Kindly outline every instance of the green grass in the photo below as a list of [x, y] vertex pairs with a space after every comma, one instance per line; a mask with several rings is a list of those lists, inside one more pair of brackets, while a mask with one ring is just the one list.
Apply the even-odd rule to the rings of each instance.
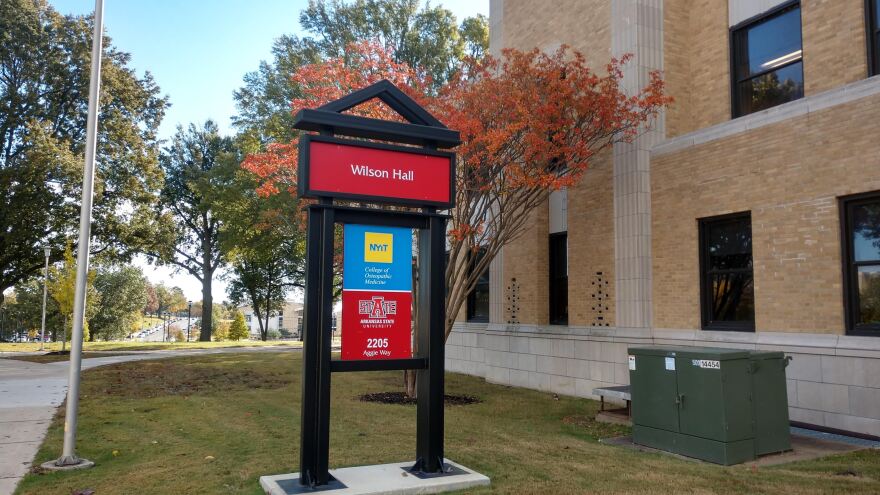
[[153, 316], [141, 316], [139, 325], [137, 327], [138, 330], [155, 326], [163, 324], [163, 319]]
[[[132, 351], [155, 350], [200, 349], [234, 347], [269, 346], [286, 346], [301, 347], [301, 341], [260, 341], [243, 340], [239, 341], [193, 342], [147, 342], [125, 341], [95, 342], [84, 342], [83, 351]], [[40, 343], [0, 343], [0, 352], [34, 352], [40, 350]], [[61, 342], [46, 343], [44, 350], [48, 352], [61, 350]], [[68, 343], [67, 350], [70, 347]]]
[[[17, 494], [67, 494], [90, 487], [98, 494], [158, 493], [261, 494], [258, 476], [298, 471], [298, 454], [301, 357], [298, 353], [241, 353], [169, 359], [108, 366], [84, 372], [77, 453], [98, 463], [92, 470], [27, 475], [18, 489]], [[490, 476], [493, 486], [467, 493], [540, 494], [601, 493], [744, 493], [755, 494], [880, 493], [880, 450], [863, 451], [819, 460], [766, 468], [724, 467], [600, 444], [597, 439], [628, 433], [628, 428], [593, 422], [597, 402], [489, 384], [475, 377], [447, 374], [447, 393], [473, 395], [483, 400], [478, 404], [446, 408], [446, 456]], [[401, 372], [341, 373], [333, 376], [330, 467], [413, 460], [415, 445], [415, 407], [360, 402], [361, 393], [401, 390]], [[38, 455], [38, 463], [58, 456], [62, 441], [61, 416], [57, 416]]]

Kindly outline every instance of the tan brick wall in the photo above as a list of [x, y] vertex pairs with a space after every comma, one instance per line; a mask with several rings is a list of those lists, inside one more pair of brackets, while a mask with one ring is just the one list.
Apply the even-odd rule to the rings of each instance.
[[503, 39], [506, 48], [513, 48], [521, 50], [530, 50], [536, 47], [545, 51], [554, 51], [562, 44], [566, 44], [583, 53], [591, 67], [602, 69], [610, 58], [610, 3], [606, 0], [505, 0], [503, 9], [504, 17], [502, 25], [504, 30]]
[[865, 28], [865, 0], [803, 0], [802, 5], [802, 26], [805, 94], [810, 95], [840, 86], [867, 77], [867, 62]]
[[880, 97], [874, 96], [677, 152], [652, 158], [653, 285], [655, 326], [659, 328], [700, 328], [698, 237], [697, 218], [750, 210], [752, 216], [756, 325], [758, 331], [844, 333], [838, 196], [880, 189], [880, 144], [875, 137], [880, 135]]
[[666, 118], [667, 138], [730, 120], [729, 43], [728, 8], [727, 0], [669, 0], [664, 3], [664, 70], [668, 92], [678, 100], [669, 111]]
[[[595, 273], [601, 271], [610, 283], [607, 288], [613, 296], [613, 208], [611, 159], [609, 154], [596, 161], [595, 169], [588, 171], [583, 182], [568, 192], [569, 270], [569, 320], [571, 325], [588, 325], [597, 320], [598, 312], [590, 303]], [[610, 3], [604, 0], [505, 0], [503, 8], [504, 47], [528, 50], [536, 47], [551, 52], [564, 43], [583, 53], [589, 65], [596, 70], [603, 70], [610, 58]], [[549, 212], [546, 205], [533, 214], [528, 232], [504, 249], [504, 303], [506, 309], [512, 279], [517, 280], [518, 322], [528, 324], [547, 324], [549, 316], [548, 276]], [[608, 308], [605, 321], [613, 322], [614, 308], [611, 301], [606, 301]], [[505, 309], [505, 323], [511, 319], [509, 311]]]
[[[549, 274], [548, 252], [549, 238], [549, 211], [546, 204], [531, 213], [525, 232], [518, 239], [504, 247], [503, 270], [505, 310], [504, 314], [505, 322], [509, 321], [525, 324], [547, 324], [549, 317], [549, 301], [548, 296]], [[510, 303], [516, 306], [515, 315], [511, 311], [507, 302], [509, 298], [517, 301]]]
[[692, 83], [690, 75], [691, 69], [691, 58], [690, 49], [692, 42], [692, 35], [690, 27], [690, 14], [692, 6], [692, 0], [671, 0], [664, 3], [664, 75], [668, 92], [674, 96], [676, 101], [668, 108], [666, 115], [666, 132], [668, 137], [680, 135], [692, 130], [692, 103], [691, 99]]
[[569, 324], [575, 326], [611, 326], [615, 325], [614, 284], [614, 265], [613, 167], [611, 153], [606, 151], [596, 159], [579, 184], [569, 190], [568, 201], [569, 285], [568, 291], [569, 309]]

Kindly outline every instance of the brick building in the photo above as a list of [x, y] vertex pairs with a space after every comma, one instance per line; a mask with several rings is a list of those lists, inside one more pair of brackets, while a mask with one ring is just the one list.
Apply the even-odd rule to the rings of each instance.
[[471, 299], [447, 344], [448, 369], [484, 376], [488, 381], [588, 397], [594, 387], [628, 383], [627, 346], [651, 344], [695, 345], [782, 350], [794, 358], [788, 370], [790, 415], [794, 421], [880, 436], [880, 30], [880, 0], [541, 0], [490, 0], [490, 50], [497, 54], [501, 48], [554, 50], [563, 43], [583, 52], [593, 67], [601, 68], [612, 56], [633, 53], [623, 81], [630, 91], [646, 83], [648, 70], [662, 70], [676, 103], [635, 142], [619, 145], [595, 161], [578, 186], [554, 194], [531, 220], [528, 231], [493, 262], [487, 281]]

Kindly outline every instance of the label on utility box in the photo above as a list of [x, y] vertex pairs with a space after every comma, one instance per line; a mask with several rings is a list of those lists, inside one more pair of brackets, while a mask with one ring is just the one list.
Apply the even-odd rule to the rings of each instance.
[[675, 371], [675, 358], [671, 357], [666, 357], [665, 360], [665, 368], [666, 370]]
[[636, 370], [636, 360], [634, 355], [630, 355], [629, 354], [628, 359], [629, 370], [634, 371]]
[[720, 361], [716, 360], [692, 360], [693, 366], [702, 368], [707, 369], [720, 369]]

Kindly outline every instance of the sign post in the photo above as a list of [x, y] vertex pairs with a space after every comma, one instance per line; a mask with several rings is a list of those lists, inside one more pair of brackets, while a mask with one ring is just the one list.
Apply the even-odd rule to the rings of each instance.
[[[299, 146], [299, 197], [318, 200], [308, 206], [307, 259], [303, 335], [303, 375], [300, 456], [300, 471], [293, 480], [288, 474], [260, 478], [266, 493], [307, 493], [347, 488], [345, 480], [332, 477], [328, 468], [331, 373], [339, 372], [391, 370], [418, 370], [416, 463], [346, 468], [342, 471], [380, 468], [378, 474], [401, 468], [380, 487], [359, 487], [350, 493], [392, 493], [419, 488], [418, 481], [456, 475], [455, 489], [490, 483], [486, 477], [443, 459], [444, 420], [445, 268], [446, 216], [436, 210], [450, 208], [454, 203], [455, 154], [444, 150], [459, 145], [459, 137], [388, 81], [382, 81], [315, 109], [303, 109], [296, 115], [295, 128], [321, 133], [303, 136]], [[343, 225], [342, 358], [331, 359], [332, 328], [334, 238], [337, 224]], [[406, 119], [409, 123], [375, 120], [342, 112], [377, 97]], [[413, 231], [417, 231], [419, 274], [418, 320], [414, 324], [418, 352], [412, 351], [412, 263]], [[335, 199], [409, 207], [410, 211], [335, 205]], [[375, 472], [360, 472], [352, 480], [378, 479]], [[336, 138], [337, 134], [362, 140]]]

